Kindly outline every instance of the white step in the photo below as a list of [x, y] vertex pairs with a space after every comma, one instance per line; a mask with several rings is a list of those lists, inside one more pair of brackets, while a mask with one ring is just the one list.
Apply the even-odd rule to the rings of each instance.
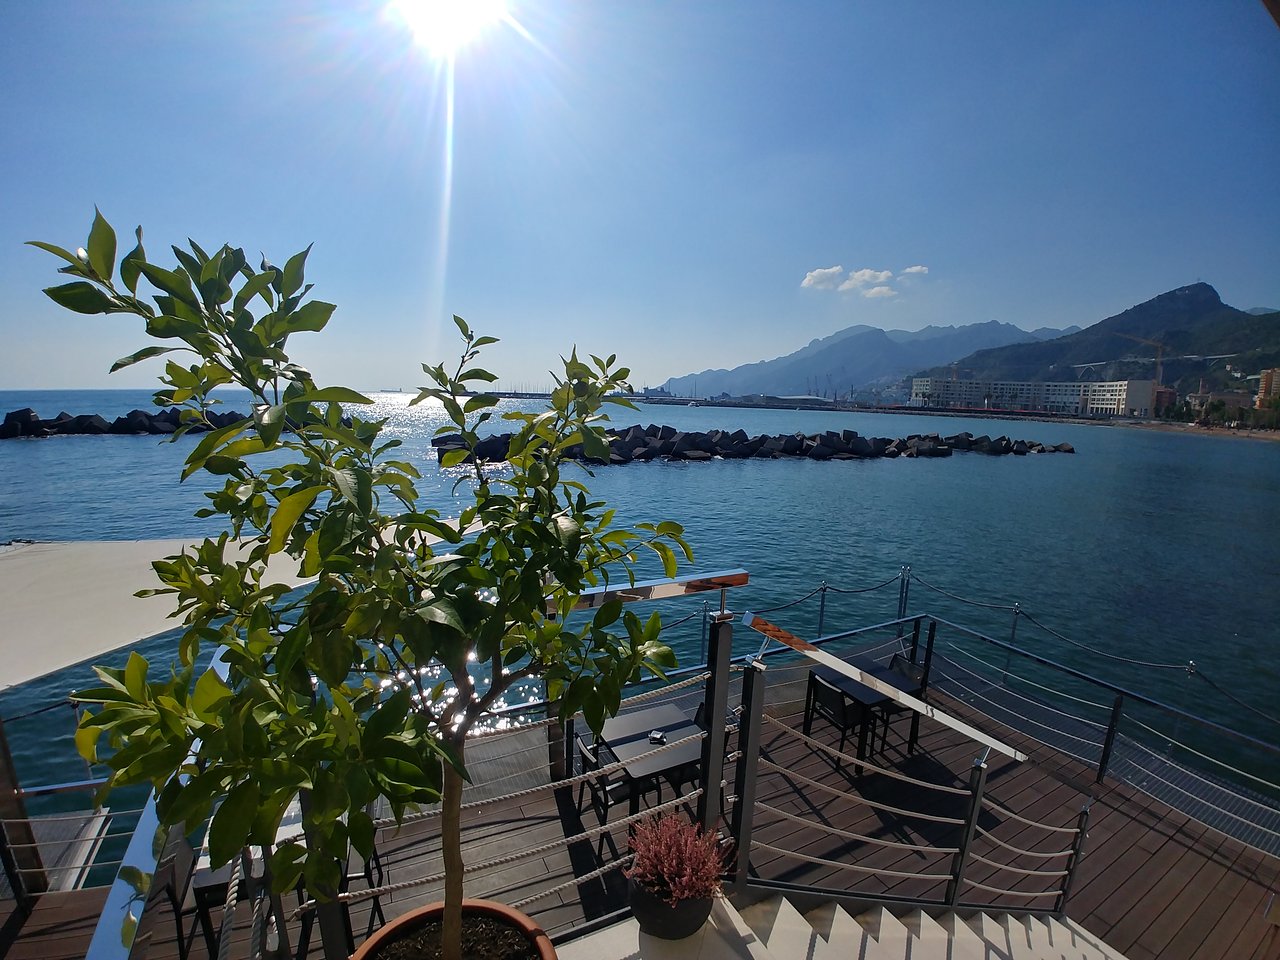
[[1014, 955], [1014, 945], [1008, 927], [993, 916], [984, 912], [980, 912], [968, 918], [967, 922], [976, 935], [990, 948], [988, 952], [990, 960], [1022, 960], [1026, 953]]
[[883, 907], [878, 907], [857, 916], [858, 923], [870, 933], [872, 939], [867, 941], [863, 960], [900, 960], [908, 956], [909, 931], [901, 922]]
[[819, 948], [826, 945], [817, 932], [786, 898], [779, 896], [757, 902], [741, 911], [742, 918], [763, 944], [771, 955], [779, 960], [819, 960], [818, 955]]
[[556, 948], [559, 960], [623, 960], [642, 957], [646, 960], [788, 960], [785, 954], [773, 955], [760, 941], [727, 900], [720, 898], [715, 903], [709, 920], [696, 934], [682, 940], [668, 941], [642, 934], [635, 920], [629, 918], [582, 938]]
[[1097, 936], [1089, 932], [1070, 919], [1065, 918], [1061, 920], [1050, 919], [1049, 924], [1050, 932], [1055, 934], [1055, 943], [1061, 937], [1061, 942], [1070, 943], [1079, 955], [1088, 960], [1126, 960], [1123, 954], [1108, 945]]
[[815, 960], [862, 960], [866, 950], [865, 944], [871, 940], [870, 935], [844, 908], [834, 901], [830, 901], [804, 913], [805, 918], [815, 930], [823, 942], [815, 953]]
[[947, 933], [953, 944], [952, 957], [956, 960], [968, 960], [972, 957], [981, 960], [988, 960], [988, 951], [983, 941], [965, 921], [962, 917], [952, 911], [940, 917], [938, 922]]
[[1020, 928], [1026, 931], [1027, 941], [1035, 957], [1045, 960], [1079, 960], [1079, 952], [1069, 952], [1054, 945], [1049, 929], [1039, 918], [1031, 916], [1010, 917], [1011, 922], [1016, 925], [1014, 929]]
[[[920, 909], [903, 918], [903, 923], [912, 934], [911, 960], [986, 960], [986, 952], [979, 938], [960, 920], [951, 914], [951, 925], [945, 925]], [[962, 933], [958, 939], [953, 935], [956, 925]]]

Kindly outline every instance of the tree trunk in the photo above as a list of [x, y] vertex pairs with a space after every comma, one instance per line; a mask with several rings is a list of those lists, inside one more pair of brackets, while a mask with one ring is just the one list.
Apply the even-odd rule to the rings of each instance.
[[[445, 960], [462, 960], [461, 939], [463, 884], [463, 861], [461, 851], [461, 800], [463, 781], [455, 766], [445, 761], [444, 770], [441, 821], [442, 852], [446, 877], [444, 902], [445, 906], [442, 922], [442, 945]], [[463, 761], [463, 744], [456, 742], [458, 763]]]

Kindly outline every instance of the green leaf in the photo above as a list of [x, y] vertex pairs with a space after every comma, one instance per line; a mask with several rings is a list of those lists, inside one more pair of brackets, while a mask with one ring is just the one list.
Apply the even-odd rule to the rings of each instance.
[[306, 249], [296, 254], [287, 261], [284, 271], [281, 292], [283, 298], [291, 297], [294, 293], [302, 287], [304, 281], [305, 261], [313, 245], [309, 245]]
[[26, 244], [42, 249], [64, 259], [74, 266], [81, 266], [81, 261], [73, 254], [60, 246], [40, 241], [27, 241]]
[[282, 550], [289, 537], [292, 530], [298, 519], [322, 491], [323, 487], [313, 486], [296, 492], [282, 499], [277, 506], [272, 518], [268, 554], [274, 554]]
[[334, 402], [356, 404], [373, 404], [372, 400], [354, 390], [343, 387], [328, 387], [305, 393], [290, 402]]
[[272, 299], [267, 292], [274, 277], [273, 273], [267, 272], [256, 274], [246, 281], [234, 298], [233, 307], [236, 313], [244, 309], [252, 298], [256, 295], [261, 295], [268, 305], [272, 305]]
[[615, 598], [602, 605], [593, 618], [593, 626], [598, 629], [604, 629], [618, 620], [623, 611], [623, 604], [621, 600]]
[[481, 368], [473, 368], [465, 371], [458, 377], [459, 382], [471, 380], [481, 380], [487, 382], [496, 382], [499, 378], [490, 372]]
[[470, 455], [470, 450], [463, 448], [459, 448], [448, 451], [441, 456], [440, 461], [440, 468], [446, 469], [457, 465], [465, 461]]
[[142, 242], [142, 229], [139, 225], [135, 231], [137, 243], [133, 250], [128, 253], [120, 263], [120, 274], [121, 280], [130, 292], [136, 295], [138, 279], [141, 274], [141, 265], [145, 260], [145, 252]]
[[126, 357], [118, 359], [111, 367], [109, 372], [113, 373], [141, 361], [182, 349], [175, 347], [161, 347], [154, 346], [144, 348]]
[[61, 306], [82, 314], [95, 314], [108, 313], [120, 309], [120, 304], [100, 288], [88, 281], [78, 281], [44, 289], [44, 293]]
[[472, 344], [473, 349], [500, 342], [498, 338], [490, 336], [483, 336], [476, 339]]
[[464, 633], [464, 626], [456, 608], [448, 600], [440, 599], [431, 604], [421, 607], [416, 610], [417, 615], [425, 620], [448, 626], [460, 633]]
[[214, 718], [220, 705], [233, 696], [232, 691], [213, 669], [207, 669], [196, 683], [192, 699], [192, 706], [199, 718], [208, 722]]
[[299, 332], [318, 332], [324, 329], [336, 307], [334, 304], [321, 301], [312, 301], [303, 305], [283, 319], [276, 328], [278, 334], [289, 334]]
[[254, 412], [254, 420], [263, 443], [268, 448], [274, 446], [278, 440], [285, 424], [286, 407], [282, 404], [274, 405], [259, 405]]
[[244, 781], [233, 787], [213, 818], [209, 832], [209, 849], [211, 865], [217, 868], [226, 863], [245, 846], [254, 820], [259, 798], [259, 787], [254, 781]]
[[471, 332], [468, 325], [464, 319], [456, 315], [451, 318], [464, 338], [470, 338]]
[[87, 250], [91, 267], [99, 277], [107, 281], [112, 280], [116, 250], [116, 238], [114, 230], [95, 206], [95, 216], [87, 242]]
[[154, 286], [192, 308], [198, 311], [200, 305], [192, 289], [189, 279], [186, 274], [176, 271], [169, 271], [155, 265], [144, 262], [139, 265], [142, 273]]
[[148, 668], [148, 661], [134, 650], [130, 655], [125, 668], [124, 675], [125, 687], [132, 698], [139, 703], [146, 702], [146, 683]]
[[270, 867], [273, 893], [282, 893], [291, 890], [302, 876], [307, 852], [305, 847], [297, 843], [290, 843], [277, 847], [273, 852], [270, 859]]

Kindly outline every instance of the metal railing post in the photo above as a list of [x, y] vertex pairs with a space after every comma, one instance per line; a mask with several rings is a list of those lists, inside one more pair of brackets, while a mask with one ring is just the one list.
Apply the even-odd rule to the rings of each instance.
[[1075, 871], [1082, 853], [1087, 833], [1089, 811], [1092, 800], [1088, 800], [1084, 805], [1077, 819], [1077, 832], [1066, 868], [1066, 875], [1063, 880], [1063, 885], [1055, 902], [1054, 913], [1060, 916], [1064, 913], [1074, 879]]
[[705, 599], [702, 603], [702, 619], [700, 645], [700, 664], [706, 664], [708, 655], [708, 639], [709, 605]]
[[899, 619], [905, 618], [907, 614], [909, 602], [909, 591], [911, 575], [911, 565], [904, 565], [902, 569], [902, 580]]
[[825, 580], [821, 582], [820, 591], [820, 600], [818, 618], [817, 636], [821, 638], [824, 634], [825, 612], [827, 589], [827, 584]]
[[1011, 645], [1016, 644], [1017, 629], [1018, 625], [1018, 620], [1020, 613], [1020, 604], [1015, 601], [1013, 605], [1013, 612], [1010, 637], [1009, 641]]
[[39, 848], [30, 823], [5, 733], [4, 723], [0, 720], [0, 822], [0, 858], [7, 878], [22, 911], [29, 912], [37, 896], [48, 889], [48, 882]]
[[910, 659], [913, 664], [917, 662], [920, 632], [921, 626], [921, 622], [918, 618], [913, 624], [910, 652]]
[[1114, 743], [1122, 713], [1124, 696], [1117, 695], [1114, 702], [1103, 746], [1096, 779], [1096, 783], [1102, 783], [1108, 770], [1113, 750]]
[[708, 663], [710, 675], [705, 688], [704, 708], [707, 725], [706, 735], [703, 739], [701, 760], [702, 792], [698, 801], [698, 820], [706, 833], [717, 831], [720, 818], [721, 784], [724, 774], [726, 732], [725, 727], [732, 647], [732, 613], [722, 609], [712, 616], [709, 640]]
[[952, 874], [946, 889], [946, 903], [954, 908], [957, 904], [970, 849], [976, 830], [977, 821], [981, 810], [987, 767], [983, 757], [976, 757], [973, 762], [970, 778], [970, 805], [966, 818], [958, 850], [953, 859]]
[[734, 888], [740, 892], [745, 889], [749, 875], [754, 806], [757, 782], [757, 766], [759, 757], [763, 707], [765, 696], [764, 663], [758, 659], [747, 664], [743, 679], [742, 706], [738, 736], [738, 749], [741, 755], [737, 762], [734, 791], [736, 796], [731, 827], [731, 832], [735, 842], [734, 865]]

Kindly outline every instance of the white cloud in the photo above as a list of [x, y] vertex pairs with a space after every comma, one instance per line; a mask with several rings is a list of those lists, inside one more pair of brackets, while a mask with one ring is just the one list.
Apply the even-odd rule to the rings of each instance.
[[862, 291], [863, 296], [869, 298], [880, 298], [897, 296], [897, 292], [888, 286], [881, 285]]
[[802, 282], [801, 286], [805, 288], [824, 289], [834, 289], [844, 272], [842, 264], [833, 267], [816, 269], [807, 273]]
[[904, 269], [898, 277], [901, 278], [910, 275], [925, 275], [929, 273], [929, 267], [922, 265], [915, 265]]
[[893, 272], [888, 270], [881, 271], [864, 268], [850, 272], [848, 279], [842, 284], [840, 289], [844, 290], [851, 289], [869, 284], [881, 284], [893, 278]]

